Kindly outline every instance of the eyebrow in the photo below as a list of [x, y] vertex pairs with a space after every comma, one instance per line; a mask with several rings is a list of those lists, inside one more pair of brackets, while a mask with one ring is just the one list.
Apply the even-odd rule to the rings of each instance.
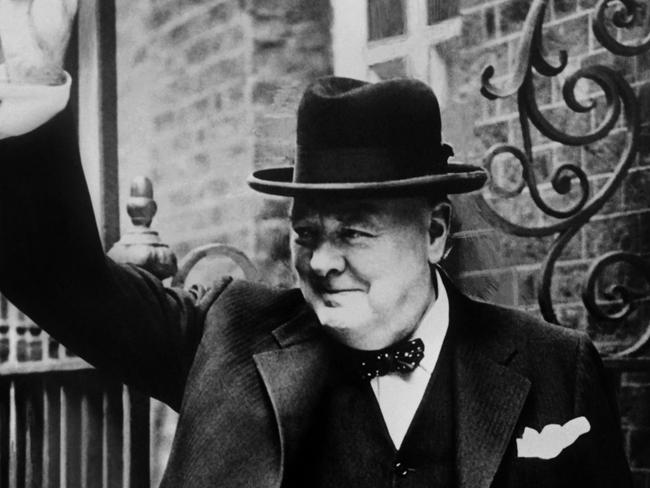
[[[373, 228], [377, 228], [381, 227], [379, 224], [377, 206], [367, 202], [361, 202], [358, 207], [344, 212], [337, 212], [335, 208], [322, 213], [327, 216], [332, 216], [338, 220], [344, 225], [362, 225], [369, 226]], [[299, 213], [295, 212], [292, 208], [290, 219], [292, 224], [299, 223], [304, 220], [311, 220], [307, 214], [309, 209]]]

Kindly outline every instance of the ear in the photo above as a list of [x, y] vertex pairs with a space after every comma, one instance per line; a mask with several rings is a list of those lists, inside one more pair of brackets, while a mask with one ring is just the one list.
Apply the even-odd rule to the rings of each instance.
[[431, 264], [435, 264], [442, 260], [445, 254], [446, 243], [449, 236], [452, 208], [448, 202], [439, 202], [432, 208], [429, 225], [429, 234], [428, 259]]

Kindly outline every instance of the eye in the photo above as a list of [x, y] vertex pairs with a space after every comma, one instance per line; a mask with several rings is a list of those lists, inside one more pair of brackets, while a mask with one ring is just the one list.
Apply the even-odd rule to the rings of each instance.
[[315, 229], [308, 227], [297, 227], [293, 229], [296, 235], [295, 242], [302, 246], [310, 246], [314, 245], [318, 237], [317, 232]]
[[363, 239], [372, 237], [372, 234], [363, 230], [358, 229], [354, 228], [345, 228], [341, 230], [340, 235], [341, 238], [348, 241]]

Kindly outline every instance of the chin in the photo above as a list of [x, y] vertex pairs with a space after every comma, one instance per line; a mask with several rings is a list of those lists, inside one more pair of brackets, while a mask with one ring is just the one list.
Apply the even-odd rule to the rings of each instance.
[[360, 313], [358, 308], [350, 310], [346, 307], [338, 306], [334, 307], [328, 306], [322, 301], [319, 306], [314, 307], [315, 312], [321, 324], [328, 332], [333, 337], [339, 342], [356, 349], [374, 349], [384, 347], [382, 346], [375, 347], [377, 321], [372, 319], [366, 314]]
[[367, 328], [368, 321], [363, 319], [363, 314], [359, 313], [359, 308], [344, 306], [339, 303], [323, 300], [315, 307], [315, 311], [322, 325], [336, 331], [354, 333], [354, 331], [360, 331]]

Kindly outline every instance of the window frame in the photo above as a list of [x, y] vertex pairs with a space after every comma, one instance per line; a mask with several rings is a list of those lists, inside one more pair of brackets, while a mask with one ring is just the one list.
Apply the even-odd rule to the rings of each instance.
[[[409, 0], [405, 2], [405, 34], [374, 40], [368, 40], [368, 0], [360, 0], [353, 2], [346, 0], [332, 0], [333, 19], [332, 34], [332, 41], [334, 64], [334, 75], [345, 76], [371, 81], [378, 81], [378, 77], [373, 72], [370, 66], [404, 57], [407, 72], [410, 76], [421, 80], [432, 86], [438, 95], [442, 106], [446, 101], [446, 66], [440, 56], [430, 51], [438, 44], [460, 35], [462, 26], [460, 8], [458, 15], [434, 24], [428, 25], [428, 7], [427, 0]], [[431, 63], [435, 63], [442, 76], [431, 77]]]

